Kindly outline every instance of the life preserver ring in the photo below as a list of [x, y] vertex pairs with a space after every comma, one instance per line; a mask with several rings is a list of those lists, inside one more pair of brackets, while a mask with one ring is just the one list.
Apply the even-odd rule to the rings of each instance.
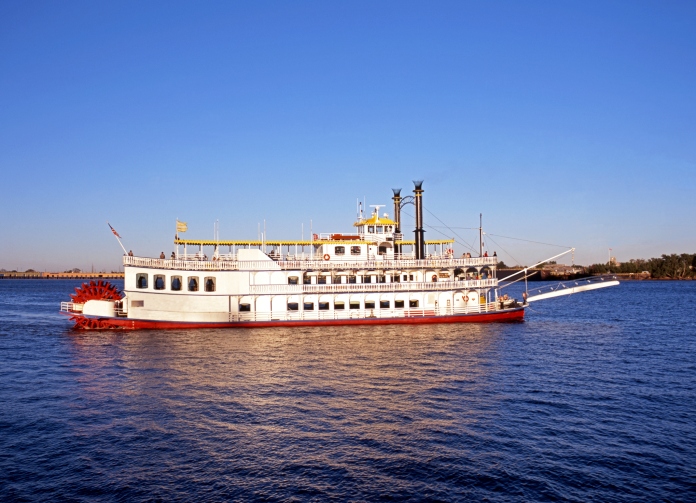
[[431, 277], [432, 282], [437, 282], [437, 275], [432, 275], [432, 279]]
[[330, 255], [328, 254], [324, 254], [323, 259], [326, 261], [330, 260]]
[[467, 296], [463, 296], [463, 300], [464, 302], [468, 302], [469, 301], [469, 297]]

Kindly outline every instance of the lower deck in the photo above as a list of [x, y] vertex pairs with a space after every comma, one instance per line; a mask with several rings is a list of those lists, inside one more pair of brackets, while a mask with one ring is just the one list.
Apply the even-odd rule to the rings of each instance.
[[423, 310], [413, 310], [403, 311], [400, 316], [386, 316], [348, 317], [323, 315], [318, 313], [308, 316], [303, 316], [292, 319], [274, 319], [270, 316], [259, 316], [257, 312], [236, 316], [234, 320], [226, 321], [181, 321], [138, 319], [122, 317], [93, 317], [63, 310], [63, 314], [71, 314], [76, 328], [85, 329], [186, 329], [209, 328], [252, 328], [275, 327], [366, 325], [425, 324], [506, 322], [522, 321], [524, 316], [524, 306], [517, 306], [489, 311], [451, 314], [438, 314], [433, 311]]

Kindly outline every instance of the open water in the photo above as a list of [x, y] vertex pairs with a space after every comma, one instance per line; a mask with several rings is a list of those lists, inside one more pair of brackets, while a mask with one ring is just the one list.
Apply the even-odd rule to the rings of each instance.
[[0, 501], [599, 501], [696, 501], [696, 282], [628, 282], [616, 287], [533, 304], [524, 323], [473, 325], [116, 332], [75, 332], [57, 311], [78, 281], [0, 280]]

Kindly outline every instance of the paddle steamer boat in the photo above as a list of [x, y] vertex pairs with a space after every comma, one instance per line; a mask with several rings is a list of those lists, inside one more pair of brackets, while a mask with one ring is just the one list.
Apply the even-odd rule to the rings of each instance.
[[[359, 211], [354, 233], [315, 234], [307, 241], [233, 241], [196, 241], [175, 238], [176, 251], [170, 259], [124, 255], [124, 290], [120, 293], [114, 286], [104, 282], [85, 284], [71, 296], [72, 301], [61, 303], [61, 312], [70, 316], [78, 329], [135, 329], [302, 326], [320, 325], [449, 323], [520, 321], [528, 304], [533, 298], [518, 300], [501, 295], [496, 274], [497, 258], [485, 255], [454, 257], [452, 239], [425, 241], [422, 212], [422, 182], [417, 180], [413, 196], [400, 197], [400, 189], [393, 189], [394, 218], [379, 213], [380, 205], [368, 216]], [[401, 230], [401, 208], [409, 202], [415, 206], [414, 241], [405, 240]], [[210, 259], [203, 252], [203, 247], [212, 247]], [[588, 285], [578, 291], [611, 285]], [[197, 253], [188, 253], [191, 246], [198, 247]]]

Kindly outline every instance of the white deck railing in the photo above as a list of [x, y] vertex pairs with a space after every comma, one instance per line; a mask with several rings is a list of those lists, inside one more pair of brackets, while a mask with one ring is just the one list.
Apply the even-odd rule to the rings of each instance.
[[287, 311], [230, 313], [230, 321], [277, 321], [300, 320], [327, 320], [383, 318], [419, 317], [432, 316], [441, 316], [486, 313], [500, 310], [494, 302], [490, 302], [462, 308], [444, 307], [418, 308], [386, 308], [350, 309], [346, 306], [340, 310], [309, 310]]
[[240, 261], [224, 259], [218, 260], [185, 260], [148, 258], [129, 256], [125, 255], [123, 259], [123, 265], [150, 268], [199, 271], [274, 270], [321, 270], [370, 269], [391, 270], [466, 267], [496, 266], [497, 257], [455, 258], [429, 258], [421, 260], [410, 259], [388, 260], [356, 260], [326, 261], [322, 259], [302, 260], [280, 260]]
[[373, 283], [329, 284], [273, 285], [250, 285], [250, 294], [258, 295], [269, 294], [287, 295], [315, 293], [319, 294], [340, 293], [398, 292], [421, 291], [436, 291], [472, 289], [490, 287], [496, 287], [498, 283], [497, 279], [488, 279], [484, 280], [454, 281], [422, 282], [388, 283], [371, 284]]

